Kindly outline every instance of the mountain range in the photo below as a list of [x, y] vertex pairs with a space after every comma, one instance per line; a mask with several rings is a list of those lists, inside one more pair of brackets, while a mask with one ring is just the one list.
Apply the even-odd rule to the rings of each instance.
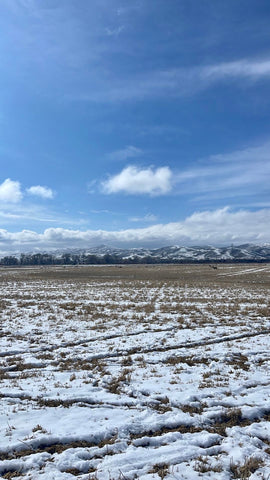
[[133, 248], [127, 249], [110, 247], [105, 245], [84, 249], [61, 250], [54, 252], [55, 256], [66, 254], [75, 255], [94, 255], [98, 257], [110, 256], [120, 260], [132, 261], [137, 259], [143, 263], [143, 259], [150, 260], [152, 259], [155, 263], [159, 261], [163, 262], [196, 261], [270, 261], [270, 243], [261, 245], [245, 244], [237, 246], [232, 245], [219, 247], [211, 246], [168, 246], [154, 249], [142, 248]]

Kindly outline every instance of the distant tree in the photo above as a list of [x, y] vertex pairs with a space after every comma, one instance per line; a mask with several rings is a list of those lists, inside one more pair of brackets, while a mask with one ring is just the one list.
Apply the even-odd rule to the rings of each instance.
[[61, 258], [62, 262], [61, 263], [68, 265], [72, 263], [71, 256], [71, 254], [67, 253], [64, 254], [63, 253]]
[[99, 257], [96, 257], [98, 256], [91, 254], [87, 254], [89, 255], [84, 255], [83, 258], [83, 263], [86, 264], [96, 264], [100, 263], [100, 261]]
[[12, 256], [6, 256], [2, 258], [0, 263], [3, 265], [11, 266], [12, 265], [17, 265], [19, 264], [19, 260], [16, 257]]
[[21, 254], [20, 259], [20, 264], [23, 265], [31, 265], [33, 264], [32, 255], [28, 254]]

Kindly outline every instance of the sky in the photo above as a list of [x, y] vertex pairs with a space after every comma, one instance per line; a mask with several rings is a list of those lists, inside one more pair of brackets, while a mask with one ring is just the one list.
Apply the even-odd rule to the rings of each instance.
[[0, 0], [0, 254], [23, 251], [40, 251], [63, 248], [84, 248], [103, 244], [119, 247], [157, 247], [169, 245], [222, 245], [270, 242], [270, 30], [270, 3], [266, 0], [131, 0]]

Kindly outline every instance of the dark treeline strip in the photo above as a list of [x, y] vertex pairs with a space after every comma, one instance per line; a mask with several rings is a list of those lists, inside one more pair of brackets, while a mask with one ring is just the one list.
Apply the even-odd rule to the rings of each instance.
[[247, 259], [240, 258], [232, 259], [211, 259], [197, 260], [196, 258], [176, 259], [172, 259], [149, 256], [140, 257], [136, 256], [127, 258], [123, 258], [120, 256], [108, 254], [102, 255], [102, 256], [90, 254], [72, 254], [66, 253], [59, 256], [55, 256], [52, 254], [44, 254], [39, 253], [35, 254], [21, 254], [19, 258], [15, 256], [6, 256], [0, 259], [0, 266], [18, 266], [49, 265], [85, 265], [128, 264], [186, 264], [195, 263], [199, 264], [210, 263], [263, 263], [270, 262], [270, 259], [257, 259], [259, 258]]

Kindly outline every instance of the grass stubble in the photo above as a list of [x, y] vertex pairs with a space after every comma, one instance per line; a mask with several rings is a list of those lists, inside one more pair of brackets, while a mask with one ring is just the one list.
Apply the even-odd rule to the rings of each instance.
[[[112, 413], [120, 398], [124, 408], [147, 409], [162, 418], [182, 411], [190, 421], [172, 426], [155, 424], [138, 432], [130, 430], [127, 441], [129, 445], [141, 438], [162, 437], [172, 432], [191, 435], [205, 432], [218, 435], [219, 454], [210, 457], [206, 454], [190, 459], [189, 467], [202, 476], [212, 472], [228, 471], [229, 478], [246, 479], [265, 465], [270, 454], [269, 443], [266, 438], [261, 439], [261, 455], [255, 454], [241, 461], [223, 461], [227, 454], [222, 449], [223, 442], [234, 428], [246, 429], [253, 423], [268, 422], [270, 413], [267, 409], [252, 420], [243, 413], [250, 402], [249, 392], [257, 386], [253, 379], [268, 368], [269, 356], [263, 346], [250, 356], [244, 342], [249, 341], [254, 347], [268, 335], [270, 303], [269, 295], [270, 269], [267, 265], [260, 265], [255, 273], [250, 272], [250, 265], [219, 265], [214, 269], [206, 265], [178, 265], [87, 267], [52, 267], [0, 269], [0, 307], [2, 319], [0, 331], [1, 348], [0, 373], [1, 400], [12, 401], [13, 414], [28, 409], [30, 405], [39, 408], [65, 409], [75, 405], [85, 409], [108, 405], [108, 400], [77, 398], [74, 392], [82, 386], [101, 389], [110, 395], [110, 406]], [[69, 449], [98, 447], [101, 451], [107, 444], [106, 455], [116, 455], [115, 451], [108, 449], [119, 441], [115, 433], [96, 443], [86, 440], [74, 440], [56, 443], [50, 440], [50, 432], [42, 425], [36, 424], [25, 438], [19, 439], [22, 447], [0, 452], [1, 461], [27, 457], [34, 453], [46, 452], [50, 454], [50, 462], [54, 462], [55, 456]], [[158, 478], [165, 478], [173, 473], [177, 479], [177, 466], [162, 462], [153, 464], [149, 471]], [[31, 471], [18, 471], [8, 467], [1, 470], [2, 478], [31, 478]], [[194, 383], [194, 398], [186, 402], [184, 394], [188, 374]], [[14, 436], [16, 427], [8, 423], [4, 433], [8, 443]], [[89, 478], [100, 479], [98, 466], [89, 467]], [[71, 466], [66, 472], [78, 479], [84, 473]], [[139, 473], [128, 476], [119, 470], [118, 478], [139, 478]], [[234, 390], [236, 383], [244, 387], [237, 399]], [[38, 447], [30, 448], [31, 439], [41, 439]], [[34, 383], [39, 395], [26, 393]], [[223, 341], [223, 354], [216, 347]], [[216, 415], [211, 411], [215, 403]], [[50, 394], [52, 384], [55, 394]]]

